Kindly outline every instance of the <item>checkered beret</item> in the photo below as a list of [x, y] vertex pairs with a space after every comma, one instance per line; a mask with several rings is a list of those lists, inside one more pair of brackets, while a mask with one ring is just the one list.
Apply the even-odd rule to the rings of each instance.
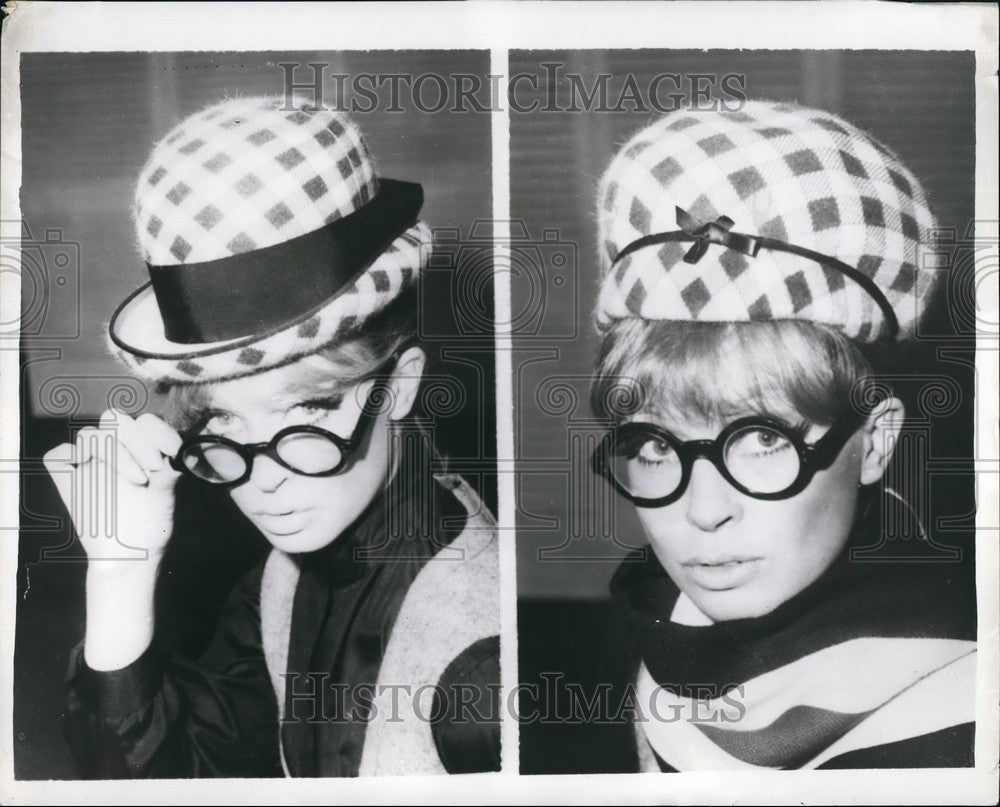
[[[247, 283], [265, 284], [277, 303], [295, 281], [287, 260], [282, 263], [278, 249], [304, 242], [370, 205], [390, 180], [380, 180], [361, 133], [345, 115], [281, 97], [242, 97], [219, 102], [183, 120], [155, 146], [139, 177], [134, 207], [139, 249], [153, 275], [187, 271], [194, 289], [213, 283], [215, 268], [237, 255], [247, 262]], [[390, 235], [384, 251], [328, 298], [312, 298], [315, 307], [241, 338], [213, 335], [179, 342], [170, 334], [167, 293], [145, 286], [126, 300], [112, 319], [110, 336], [115, 352], [139, 375], [161, 382], [201, 382], [248, 375], [311, 353], [352, 331], [412, 284], [426, 262], [431, 241], [430, 230], [413, 212], [413, 221]], [[247, 292], [239, 278], [233, 282], [233, 260], [228, 261], [227, 277], [233, 288], [224, 291], [234, 303]], [[266, 274], [251, 280], [251, 270]]]
[[[885, 335], [887, 317], [875, 298], [881, 295], [898, 322], [899, 338], [912, 335], [936, 282], [936, 271], [920, 259], [935, 222], [920, 184], [894, 153], [856, 127], [829, 113], [785, 103], [750, 101], [738, 112], [673, 112], [640, 131], [617, 153], [599, 184], [598, 207], [602, 281], [596, 315], [599, 330], [622, 318], [661, 320], [736, 321], [800, 319], [833, 325], [857, 341], [874, 341]], [[857, 280], [816, 260], [765, 246], [770, 239], [831, 258], [864, 275]], [[685, 234], [703, 235], [643, 246], [615, 260], [622, 251], [643, 237], [670, 232]], [[725, 231], [751, 236], [745, 249], [726, 247]], [[878, 287], [867, 292], [862, 283]]]

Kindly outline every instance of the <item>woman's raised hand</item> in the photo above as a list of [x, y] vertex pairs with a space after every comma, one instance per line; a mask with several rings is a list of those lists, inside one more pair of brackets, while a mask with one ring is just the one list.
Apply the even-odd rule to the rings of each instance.
[[109, 410], [102, 414], [99, 426], [83, 428], [78, 434], [75, 443], [62, 443], [46, 453], [43, 460], [71, 517], [75, 531], [90, 561], [124, 559], [157, 560], [171, 535], [174, 510], [174, 489], [179, 474], [168, 462], [181, 446], [180, 434], [158, 416], [148, 413], [135, 418], [121, 412]]
[[77, 535], [87, 555], [85, 663], [94, 670], [119, 670], [139, 658], [152, 641], [154, 622], [154, 597], [158, 568], [173, 527], [174, 489], [179, 474], [171, 467], [168, 457], [174, 455], [182, 443], [179, 434], [159, 417], [146, 413], [134, 419], [123, 412], [105, 411], [98, 426], [81, 429], [74, 443], [63, 443], [47, 453], [43, 460], [70, 515]]

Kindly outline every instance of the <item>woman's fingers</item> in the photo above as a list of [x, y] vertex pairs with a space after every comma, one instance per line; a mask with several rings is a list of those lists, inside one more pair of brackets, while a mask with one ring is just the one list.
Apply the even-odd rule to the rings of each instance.
[[151, 446], [161, 461], [159, 467], [148, 472], [150, 487], [162, 489], [168, 488], [175, 483], [180, 474], [171, 465], [168, 459], [177, 454], [183, 440], [176, 431], [160, 418], [150, 413], [145, 413], [137, 418], [134, 422], [135, 428], [142, 431], [146, 443]]
[[151, 442], [161, 454], [170, 457], [175, 456], [179, 450], [182, 443], [182, 439], [179, 433], [162, 419], [151, 413], [145, 413], [136, 418], [135, 422], [142, 427]]
[[58, 445], [49, 450], [43, 457], [43, 464], [49, 469], [60, 468], [71, 465], [74, 461], [76, 450], [74, 444], [66, 442]]
[[149, 480], [149, 475], [139, 464], [124, 446], [118, 442], [115, 458], [115, 470], [117, 474], [127, 481], [133, 484], [143, 486], [148, 484]]
[[93, 467], [99, 463], [105, 463], [109, 469], [131, 484], [143, 486], [148, 484], [149, 478], [147, 473], [135, 458], [130, 446], [123, 440], [119, 429], [112, 429], [105, 426], [107, 421], [102, 417], [102, 428], [88, 427], [81, 429], [77, 436], [74, 448], [74, 456], [71, 460], [72, 465], [80, 475], [104, 475], [108, 469]]
[[170, 487], [175, 481], [178, 475], [168, 462], [168, 457], [175, 454], [182, 442], [179, 434], [158, 417], [147, 412], [135, 419], [124, 413], [109, 410], [102, 415], [100, 431], [115, 435], [117, 461], [119, 474], [134, 484], [162, 488]]
[[77, 451], [75, 444], [67, 442], [57, 445], [43, 456], [43, 463], [64, 503], [68, 508], [71, 498], [73, 464]]
[[127, 450], [134, 460], [143, 470], [149, 472], [159, 470], [163, 467], [163, 456], [154, 443], [145, 433], [142, 427], [131, 417], [125, 413], [108, 410], [101, 417], [101, 430], [112, 434], [116, 437], [118, 444]]
[[172, 485], [178, 475], [169, 464], [166, 457], [175, 454], [181, 443], [180, 435], [156, 415], [146, 414], [135, 420], [127, 414], [108, 410], [102, 415], [99, 427], [85, 427], [79, 431], [73, 444], [64, 443], [51, 450], [46, 456], [46, 465], [59, 473], [52, 475], [62, 496], [69, 490], [62, 482], [66, 477], [66, 473], [76, 469], [82, 471], [95, 462], [107, 463], [123, 480], [136, 485], [149, 486], [154, 480], [157, 488]]
[[72, 462], [76, 467], [80, 467], [84, 466], [92, 460], [95, 454], [100, 452], [102, 436], [100, 430], [93, 427], [85, 427], [78, 432], [75, 441], [75, 452]]
[[127, 452], [119, 451], [113, 433], [93, 428], [85, 428], [79, 432], [74, 443], [64, 443], [56, 446], [44, 455], [43, 461], [72, 520], [77, 536], [84, 540], [105, 535], [108, 515], [115, 498], [123, 493], [123, 483], [114, 484], [114, 476], [123, 481], [144, 486], [147, 482], [146, 476]]
[[157, 425], [149, 417], [140, 422], [124, 414], [109, 412], [102, 417], [100, 426], [82, 428], [72, 443], [62, 443], [45, 454], [44, 462], [69, 513], [75, 530], [89, 557], [113, 558], [134, 557], [137, 551], [162, 550], [170, 535], [174, 510], [173, 485], [179, 475], [166, 461], [161, 446], [170, 448], [172, 437], [166, 424]]

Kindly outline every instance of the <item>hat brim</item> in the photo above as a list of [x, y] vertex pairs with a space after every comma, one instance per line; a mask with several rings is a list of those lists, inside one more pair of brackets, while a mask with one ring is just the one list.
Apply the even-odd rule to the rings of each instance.
[[151, 284], [147, 283], [126, 298], [111, 317], [108, 335], [113, 347], [130, 367], [140, 375], [163, 381], [195, 382], [234, 377], [260, 371], [314, 351], [333, 340], [345, 325], [357, 326], [368, 316], [386, 305], [409, 285], [425, 264], [432, 243], [430, 231], [426, 224], [419, 222], [400, 235], [378, 259], [332, 297], [320, 302], [317, 306], [263, 333], [224, 341], [196, 343], [177, 343], [166, 338], [164, 325]]
[[[110, 338], [121, 349], [143, 358], [178, 359], [210, 355], [260, 340], [260, 334], [226, 341], [197, 343], [177, 343], [166, 338], [164, 325], [151, 283], [147, 283], [127, 297], [114, 313], [109, 326]], [[287, 327], [293, 323], [283, 323], [282, 328]]]

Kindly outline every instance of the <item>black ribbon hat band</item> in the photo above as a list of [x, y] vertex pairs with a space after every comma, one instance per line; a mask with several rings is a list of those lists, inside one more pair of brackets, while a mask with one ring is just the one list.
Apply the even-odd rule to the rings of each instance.
[[207, 262], [162, 266], [148, 265], [152, 288], [162, 317], [165, 335], [172, 343], [193, 344], [230, 340], [271, 332], [331, 299], [358, 278], [394, 240], [415, 224], [424, 199], [420, 184], [381, 178], [378, 191], [370, 201], [348, 215], [334, 221], [321, 228], [285, 242]]
[[897, 316], [886, 296], [870, 277], [859, 270], [835, 258], [808, 249], [771, 238], [731, 232], [734, 221], [722, 215], [713, 222], [701, 224], [689, 213], [678, 206], [676, 210], [676, 219], [680, 230], [648, 235], [631, 242], [615, 256], [612, 266], [627, 256], [645, 247], [672, 242], [694, 242], [683, 258], [686, 263], [695, 264], [704, 256], [710, 244], [717, 244], [750, 257], [756, 257], [761, 248], [795, 254], [836, 270], [853, 280], [869, 294], [882, 311], [886, 322], [888, 340], [893, 341], [898, 333], [899, 327]]

